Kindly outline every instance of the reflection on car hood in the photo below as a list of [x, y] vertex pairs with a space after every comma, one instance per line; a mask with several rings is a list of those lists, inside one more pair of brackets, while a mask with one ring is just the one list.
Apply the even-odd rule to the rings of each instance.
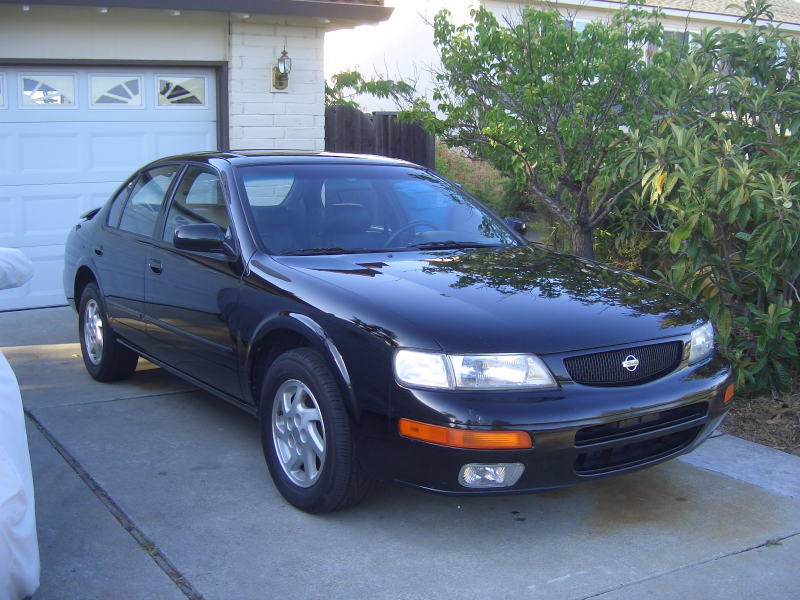
[[688, 333], [703, 317], [699, 308], [671, 289], [646, 279], [597, 263], [530, 246], [490, 250], [402, 252], [383, 254], [298, 257], [275, 257], [279, 262], [361, 296], [407, 319], [432, 335], [445, 350], [456, 352], [526, 352], [545, 353], [630, 343]]

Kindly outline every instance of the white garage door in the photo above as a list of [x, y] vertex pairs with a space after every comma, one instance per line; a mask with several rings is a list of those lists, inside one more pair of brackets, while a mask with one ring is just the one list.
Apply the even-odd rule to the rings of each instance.
[[192, 151], [216, 149], [216, 84], [213, 70], [173, 68], [138, 69], [109, 67], [97, 68], [0, 68], [0, 246], [19, 248], [34, 262], [35, 277], [21, 289], [0, 291], [0, 310], [62, 305], [66, 302], [62, 288], [63, 250], [67, 234], [82, 213], [102, 204], [122, 181], [146, 162], [163, 156]]

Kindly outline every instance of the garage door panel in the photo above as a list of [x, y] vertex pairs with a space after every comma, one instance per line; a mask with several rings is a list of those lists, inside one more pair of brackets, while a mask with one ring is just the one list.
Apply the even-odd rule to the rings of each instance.
[[70, 229], [78, 223], [81, 215], [98, 206], [103, 204], [120, 184], [122, 180], [93, 183], [84, 183], [32, 186], [20, 186], [14, 189], [17, 193], [4, 198], [5, 202], [0, 202], [0, 213], [10, 216], [0, 228], [0, 239], [5, 246], [24, 248], [45, 245], [63, 244]]
[[19, 171], [21, 175], [39, 175], [43, 173], [54, 174], [76, 174], [81, 171], [80, 162], [80, 132], [56, 134], [49, 132], [41, 133], [25, 133], [19, 135], [20, 160]]
[[159, 156], [166, 156], [191, 152], [195, 152], [209, 147], [215, 137], [215, 132], [205, 128], [205, 131], [195, 129], [194, 131], [182, 131], [176, 130], [160, 132], [155, 135], [156, 153]]
[[63, 290], [64, 250], [64, 246], [37, 247], [35, 252], [29, 252], [29, 258], [33, 261], [34, 276], [28, 284], [27, 297], [32, 298], [37, 298], [44, 302], [63, 305], [66, 301]]
[[[23, 196], [22, 201], [23, 214], [22, 227], [22, 237], [29, 242], [34, 239], [39, 240], [48, 240], [65, 237], [71, 225], [73, 225], [84, 204], [80, 194], [61, 193], [52, 195], [30, 196]], [[48, 190], [53, 188], [47, 186]]]
[[11, 170], [10, 140], [11, 136], [7, 134], [0, 134], [0, 175], [10, 175]]
[[62, 281], [64, 256], [64, 246], [59, 244], [54, 246], [43, 246], [21, 249], [32, 262], [34, 274], [33, 278], [22, 287], [13, 289], [0, 291], [0, 310], [6, 310], [33, 307], [54, 306], [66, 304]]
[[0, 246], [4, 245], [7, 246], [14, 230], [14, 216], [12, 212], [12, 199], [9, 197], [0, 197]]
[[7, 136], [9, 148], [16, 148], [15, 152], [7, 151], [7, 166], [0, 183], [0, 190], [8, 187], [64, 183], [78, 180], [91, 183], [116, 180], [118, 184], [147, 162], [167, 155], [214, 149], [216, 145], [216, 123], [179, 122], [167, 124], [153, 122], [149, 123], [117, 123], [112, 128], [106, 123], [63, 123], [58, 126], [60, 133], [52, 133], [54, 124], [3, 124], [12, 132]]
[[148, 153], [148, 135], [143, 132], [124, 132], [118, 130], [114, 133], [89, 133], [90, 172], [95, 173], [104, 173], [113, 172], [116, 176], [121, 172], [129, 173], [140, 167], [147, 161]]
[[29, 288], [29, 284], [18, 288], [4, 290], [0, 290], [0, 310], [6, 310], [25, 307], [25, 303], [24, 298], [27, 297], [27, 288]]

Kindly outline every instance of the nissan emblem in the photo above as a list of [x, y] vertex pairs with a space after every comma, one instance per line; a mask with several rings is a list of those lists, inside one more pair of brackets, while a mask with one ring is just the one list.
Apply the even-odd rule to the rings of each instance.
[[622, 366], [629, 371], [632, 372], [636, 371], [640, 363], [640, 362], [636, 357], [632, 355], [628, 355], [624, 361], [622, 362]]

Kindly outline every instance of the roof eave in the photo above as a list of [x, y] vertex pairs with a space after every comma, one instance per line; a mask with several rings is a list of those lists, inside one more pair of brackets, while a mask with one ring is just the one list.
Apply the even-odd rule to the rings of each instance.
[[[388, 20], [394, 9], [378, 5], [351, 3], [326, 2], [311, 0], [228, 0], [224, 4], [216, 0], [103, 0], [99, 2], [95, 0], [25, 0], [24, 4], [31, 5], [94, 7], [101, 5], [108, 8], [152, 9], [219, 12], [230, 13], [263, 14], [345, 20], [358, 24], [373, 24]], [[0, 0], [0, 4], [20, 4], [20, 1]]]

